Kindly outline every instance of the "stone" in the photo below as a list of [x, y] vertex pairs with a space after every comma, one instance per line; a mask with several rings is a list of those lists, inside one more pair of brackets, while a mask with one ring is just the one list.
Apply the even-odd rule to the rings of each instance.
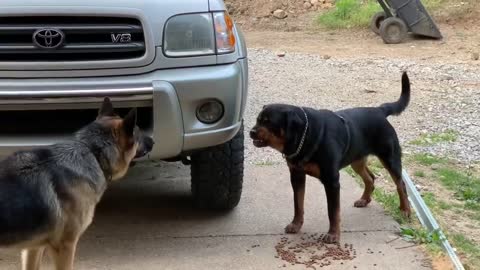
[[472, 60], [476, 61], [480, 59], [480, 54], [477, 52], [473, 52], [471, 57], [472, 59]]
[[287, 17], [288, 15], [285, 11], [281, 9], [278, 9], [274, 11], [273, 14], [274, 17], [279, 19], [283, 19]]
[[322, 9], [330, 9], [334, 7], [334, 5], [335, 4], [331, 3], [328, 2], [321, 5]]
[[440, 169], [442, 167], [438, 164], [432, 164], [431, 167], [432, 170], [436, 170], [435, 171]]
[[304, 4], [304, 8], [307, 9], [311, 8], [312, 6], [313, 5], [309, 2], [305, 2]]

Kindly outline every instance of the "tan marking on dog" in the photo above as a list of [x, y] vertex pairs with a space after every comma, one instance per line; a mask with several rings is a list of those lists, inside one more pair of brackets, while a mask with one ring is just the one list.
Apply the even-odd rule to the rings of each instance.
[[285, 137], [284, 135], [285, 133], [282, 129], [280, 138], [271, 132], [266, 128], [260, 125], [257, 129], [257, 138], [263, 141], [269, 146], [275, 149], [280, 152], [283, 152], [284, 148], [285, 141]]
[[397, 188], [397, 192], [399, 196], [400, 205], [399, 207], [401, 211], [403, 216], [406, 218], [410, 218], [411, 216], [411, 211], [410, 204], [409, 202], [405, 184], [402, 178], [400, 177], [401, 178], [396, 177], [393, 171], [388, 167], [384, 161], [380, 159], [380, 160], [384, 167], [387, 170], [394, 181]]
[[373, 174], [369, 169], [367, 165], [367, 158], [362, 158], [362, 159], [355, 161], [351, 164], [351, 168], [361, 177], [364, 183], [364, 191], [360, 199], [355, 202], [354, 205], [356, 207], [366, 207], [371, 201], [371, 194], [373, 193], [374, 189], [374, 181]]
[[111, 129], [115, 140], [117, 144], [119, 153], [119, 157], [115, 164], [111, 164], [112, 174], [112, 181], [120, 179], [125, 176], [130, 166], [131, 161], [134, 159], [139, 143], [135, 142], [134, 136], [128, 136], [123, 128], [123, 120], [119, 117], [101, 117], [98, 121]]
[[305, 173], [313, 177], [320, 179], [320, 169], [318, 165], [319, 164], [313, 163], [308, 163], [303, 166], [303, 171], [304, 169]]
[[287, 163], [288, 167], [291, 169], [301, 170], [306, 173], [306, 174], [316, 178], [320, 179], [320, 169], [318, 165], [318, 164], [312, 162], [308, 163], [307, 163], [301, 167], [299, 167], [288, 162]]

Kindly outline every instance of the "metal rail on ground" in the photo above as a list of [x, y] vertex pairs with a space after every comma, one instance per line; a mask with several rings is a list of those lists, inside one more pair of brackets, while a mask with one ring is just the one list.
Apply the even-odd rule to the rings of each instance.
[[404, 182], [405, 182], [409, 199], [416, 213], [418, 218], [423, 226], [429, 230], [430, 232], [434, 231], [438, 231], [441, 240], [442, 246], [447, 253], [451, 260], [456, 270], [463, 270], [465, 269], [457, 255], [447, 239], [443, 233], [440, 227], [426, 204], [417, 189], [415, 185], [405, 170], [403, 170], [402, 175]]

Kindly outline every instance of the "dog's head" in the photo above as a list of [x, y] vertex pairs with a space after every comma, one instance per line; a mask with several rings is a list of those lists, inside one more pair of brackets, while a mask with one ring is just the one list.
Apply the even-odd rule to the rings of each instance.
[[252, 138], [254, 146], [259, 147], [271, 147], [283, 153], [288, 149], [295, 147], [300, 139], [303, 130], [304, 122], [299, 116], [298, 111], [297, 113], [298, 108], [290, 105], [280, 104], [271, 104], [263, 107], [257, 118], [256, 125], [250, 130], [250, 137]]
[[75, 137], [88, 144], [98, 159], [103, 170], [108, 170], [112, 180], [116, 180], [122, 178], [126, 173], [133, 159], [141, 157], [151, 151], [154, 143], [152, 139], [141, 131], [136, 124], [137, 116], [137, 111], [135, 108], [130, 110], [127, 115], [123, 118], [116, 114], [109, 98], [105, 98], [103, 103], [100, 109], [96, 120], [92, 123], [78, 132]]

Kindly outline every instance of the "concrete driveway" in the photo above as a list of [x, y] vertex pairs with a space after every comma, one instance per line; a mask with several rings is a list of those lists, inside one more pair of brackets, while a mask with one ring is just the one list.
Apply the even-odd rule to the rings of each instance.
[[[287, 166], [246, 166], [243, 197], [239, 206], [232, 212], [221, 214], [198, 211], [191, 206], [189, 186], [189, 170], [178, 164], [161, 163], [134, 168], [127, 180], [114, 184], [106, 194], [99, 206], [93, 223], [80, 242], [75, 269], [113, 269], [117, 270], [182, 269], [306, 269], [303, 265], [291, 265], [276, 257], [275, 245], [284, 237], [283, 229], [292, 217], [292, 197]], [[361, 195], [361, 190], [351, 177], [342, 174], [342, 243], [352, 244], [357, 253], [356, 259], [345, 261], [335, 261], [326, 269], [426, 269], [431, 267], [421, 251], [400, 239], [395, 240], [398, 226], [375, 202], [365, 209], [352, 208], [353, 202]], [[323, 233], [328, 229], [326, 202], [322, 185], [311, 177], [307, 182], [306, 209], [305, 225], [302, 232], [313, 233]], [[1, 250], [0, 255], [0, 270], [20, 269], [19, 253], [11, 250]], [[299, 242], [302, 235], [290, 235], [289, 239]]]

